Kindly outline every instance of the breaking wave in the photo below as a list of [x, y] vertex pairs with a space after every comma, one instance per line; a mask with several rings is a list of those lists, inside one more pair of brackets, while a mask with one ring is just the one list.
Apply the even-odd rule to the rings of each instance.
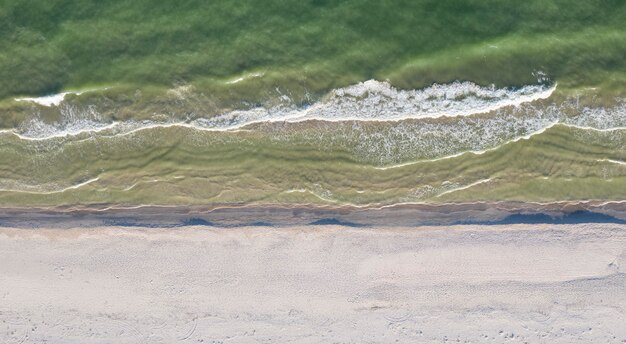
[[272, 109], [259, 108], [243, 111], [235, 111], [211, 118], [195, 120], [196, 124], [205, 128], [228, 129], [236, 129], [252, 123], [281, 121], [294, 122], [313, 120], [336, 121], [394, 121], [417, 118], [451, 116], [465, 116], [493, 111], [506, 106], [514, 106], [540, 99], [548, 98], [557, 86], [533, 85], [514, 90], [482, 87], [470, 82], [457, 82], [445, 85], [436, 84], [422, 90], [398, 90], [386, 82], [370, 80], [355, 85], [335, 90], [321, 101], [309, 107], [303, 108], [287, 108], [279, 107]]
[[[97, 115], [80, 116], [69, 110], [63, 110], [70, 113], [59, 122], [47, 123], [37, 118], [33, 119], [11, 132], [25, 139], [45, 140], [51, 138], [78, 135], [84, 133], [102, 132], [113, 135], [127, 133], [148, 128], [179, 125], [205, 130], [220, 131], [237, 130], [251, 124], [269, 122], [299, 122], [312, 120], [333, 121], [399, 121], [409, 119], [466, 116], [489, 112], [510, 106], [515, 106], [541, 99], [547, 99], [554, 91], [557, 86], [535, 85], [524, 86], [518, 89], [500, 89], [493, 87], [483, 87], [470, 82], [456, 82], [444, 85], [437, 84], [421, 90], [398, 90], [386, 82], [370, 80], [358, 84], [334, 90], [313, 105], [302, 107], [294, 106], [290, 99], [285, 99], [282, 105], [269, 108], [262, 107], [227, 112], [216, 116], [199, 118], [190, 121], [170, 123], [154, 121], [103, 122], [98, 120]], [[60, 101], [57, 105], [62, 105], [62, 97]]]

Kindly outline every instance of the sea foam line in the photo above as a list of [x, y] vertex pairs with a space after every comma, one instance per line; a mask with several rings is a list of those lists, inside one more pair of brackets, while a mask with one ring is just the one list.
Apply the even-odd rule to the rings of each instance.
[[617, 160], [611, 159], [597, 159], [598, 162], [607, 162], [615, 164], [620, 165], [626, 166], [626, 162], [624, 161]]

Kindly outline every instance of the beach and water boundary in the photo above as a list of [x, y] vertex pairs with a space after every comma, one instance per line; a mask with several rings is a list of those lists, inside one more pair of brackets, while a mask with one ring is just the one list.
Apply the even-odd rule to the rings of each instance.
[[170, 228], [197, 226], [223, 228], [231, 228], [255, 226], [264, 227], [274, 227], [336, 225], [359, 228], [382, 226], [387, 227], [442, 226], [476, 224], [480, 225], [535, 224], [594, 224], [601, 223], [626, 224], [626, 202], [587, 201], [577, 202], [534, 203], [526, 202], [485, 202], [434, 204], [427, 203], [415, 204], [400, 204], [378, 207], [330, 206], [276, 204], [249, 205], [175, 206], [150, 206], [122, 207], [113, 205], [34, 208], [0, 208], [0, 227], [29, 228], [117, 227]]

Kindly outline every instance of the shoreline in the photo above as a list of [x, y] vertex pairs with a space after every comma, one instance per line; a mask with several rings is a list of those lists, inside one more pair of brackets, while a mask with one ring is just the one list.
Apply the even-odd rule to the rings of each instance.
[[397, 204], [384, 206], [359, 207], [346, 205], [336, 206], [271, 204], [185, 206], [139, 206], [129, 207], [105, 205], [97, 206], [78, 206], [43, 208], [0, 208], [0, 227], [65, 227], [78, 226], [85, 227], [108, 226], [137, 227], [179, 227], [197, 225], [219, 227], [318, 225], [341, 225], [351, 227], [390, 226], [443, 226], [468, 224], [485, 225], [508, 224], [542, 224], [607, 223], [626, 224], [626, 201], [582, 201], [576, 202], [532, 203], [528, 202], [497, 202]]

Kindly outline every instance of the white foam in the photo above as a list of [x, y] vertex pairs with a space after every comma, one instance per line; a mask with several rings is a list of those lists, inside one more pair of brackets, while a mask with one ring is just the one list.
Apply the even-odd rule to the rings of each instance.
[[338, 121], [397, 121], [416, 118], [451, 116], [466, 116], [493, 111], [503, 107], [512, 106], [547, 98], [555, 91], [556, 85], [549, 87], [542, 85], [525, 86], [517, 90], [501, 89], [482, 87], [470, 82], [457, 82], [445, 85], [436, 84], [423, 90], [398, 90], [386, 82], [370, 80], [354, 85], [332, 91], [326, 98], [307, 108], [284, 106], [269, 108], [260, 107], [248, 110], [237, 110], [213, 117], [195, 120], [193, 124], [200, 127], [226, 130], [240, 128], [249, 124], [265, 122], [297, 122], [311, 120]]
[[104, 123], [86, 119], [82, 119], [61, 123], [49, 124], [37, 119], [33, 119], [25, 126], [23, 130], [12, 131], [12, 133], [22, 139], [29, 140], [45, 140], [69, 136], [75, 136], [87, 133], [95, 133], [114, 128], [119, 124], [115, 122], [111, 123]]
[[55, 94], [39, 97], [31, 97], [15, 98], [16, 101], [22, 101], [33, 102], [43, 106], [47, 106], [47, 107], [60, 105], [64, 100], [66, 95], [71, 94], [75, 95], [79, 95], [89, 91], [69, 91], [66, 92]]
[[59, 109], [62, 118], [56, 122], [48, 123], [37, 117], [32, 118], [15, 129], [10, 132], [22, 139], [31, 140], [44, 140], [68, 136], [74, 136], [86, 133], [95, 133], [117, 127], [117, 123], [107, 123], [101, 120], [99, 113], [92, 107], [87, 107], [87, 109], [79, 108], [66, 104], [62, 104]]
[[39, 97], [29, 97], [15, 98], [14, 101], [20, 101], [33, 102], [46, 107], [57, 106], [61, 104], [64, 100], [66, 95], [71, 94], [76, 95], [80, 95], [84, 93], [99, 90], [105, 90], [110, 88], [108, 86], [104, 88], [91, 89], [80, 91], [70, 91]]
[[[152, 121], [115, 123], [102, 123], [92, 114], [83, 117], [69, 106], [62, 110], [71, 113], [65, 114], [61, 122], [48, 124], [36, 118], [13, 132], [21, 138], [38, 140], [113, 130], [113, 134], [124, 134], [157, 127], [182, 126], [204, 130], [219, 131], [236, 130], [251, 124], [266, 122], [298, 122], [312, 120], [335, 121], [398, 121], [414, 118], [449, 116], [468, 116], [474, 114], [488, 112], [509, 106], [517, 106], [524, 103], [548, 98], [557, 86], [529, 85], [516, 90], [482, 87], [470, 82], [456, 82], [445, 85], [436, 85], [420, 90], [398, 90], [386, 82], [370, 80], [358, 84], [335, 90], [321, 100], [309, 107], [295, 107], [287, 96], [282, 95], [283, 104], [272, 108], [259, 107], [246, 110], [236, 110], [212, 117], [196, 119], [190, 122], [165, 123]], [[60, 105], [66, 94], [79, 94], [83, 92], [67, 92], [38, 98], [19, 98], [20, 101], [32, 101], [47, 106]], [[192, 91], [190, 85], [173, 90], [179, 93]], [[252, 74], [246, 77], [257, 77], [263, 74]]]
[[67, 94], [81, 94], [78, 92], [65, 92], [46, 96], [38, 97], [33, 97], [15, 98], [16, 101], [24, 101], [33, 102], [43, 106], [58, 106], [64, 99]]

